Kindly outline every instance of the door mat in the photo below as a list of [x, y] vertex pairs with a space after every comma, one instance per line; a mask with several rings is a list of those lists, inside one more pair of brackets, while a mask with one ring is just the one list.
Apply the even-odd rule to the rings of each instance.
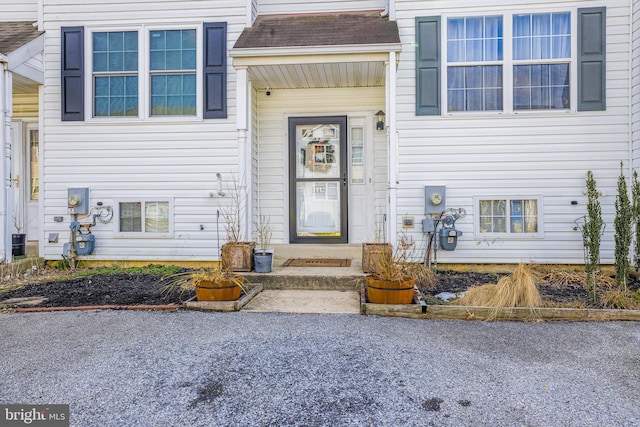
[[348, 267], [352, 264], [350, 259], [322, 258], [295, 258], [293, 259], [287, 259], [283, 264], [283, 266], [290, 267]]

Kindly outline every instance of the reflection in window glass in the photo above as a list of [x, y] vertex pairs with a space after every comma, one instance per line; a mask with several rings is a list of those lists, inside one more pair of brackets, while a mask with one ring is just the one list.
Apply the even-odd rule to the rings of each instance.
[[360, 184], [364, 183], [364, 129], [360, 127], [354, 127], [351, 131], [351, 171], [350, 175], [352, 184]]
[[94, 116], [138, 116], [138, 34], [135, 30], [128, 32], [95, 32], [92, 39], [93, 45]]
[[151, 115], [196, 115], [196, 30], [161, 30], [163, 31], [150, 31], [151, 109]]
[[503, 68], [501, 64], [483, 65], [485, 64], [463, 65], [465, 63], [499, 62], [503, 60], [503, 22], [501, 16], [482, 16], [478, 17], [450, 18], [447, 21], [447, 57], [449, 65], [447, 69], [447, 99], [448, 111], [499, 111], [503, 109]]
[[39, 130], [30, 130], [29, 134], [30, 144], [30, 164], [29, 162], [30, 170], [29, 169], [31, 181], [30, 184], [30, 200], [39, 200]]
[[[525, 233], [538, 233], [538, 221], [539, 211], [538, 200], [534, 199], [514, 199], [508, 200], [479, 200], [479, 233], [512, 233], [516, 234]], [[507, 217], [509, 220], [509, 226], [507, 230]]]
[[119, 202], [119, 214], [120, 232], [166, 233], [170, 231], [170, 206], [168, 201], [138, 201], [134, 202]]
[[141, 202], [120, 202], [119, 207], [120, 216], [119, 219], [121, 232], [142, 232], [142, 223]]

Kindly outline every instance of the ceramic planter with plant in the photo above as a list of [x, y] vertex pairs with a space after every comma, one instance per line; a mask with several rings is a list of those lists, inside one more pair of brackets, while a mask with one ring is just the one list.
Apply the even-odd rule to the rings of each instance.
[[255, 272], [260, 273], [267, 273], [271, 272], [273, 259], [273, 250], [270, 245], [272, 234], [272, 229], [270, 223], [270, 217], [260, 214], [258, 218], [258, 222], [256, 224], [256, 234], [257, 246], [254, 253]]
[[255, 247], [255, 243], [242, 241], [242, 214], [246, 208], [246, 196], [235, 179], [230, 190], [230, 200], [228, 204], [222, 207], [221, 212], [223, 218], [226, 234], [226, 243], [222, 245], [221, 251], [223, 267], [232, 271], [247, 272], [253, 270], [253, 251]]

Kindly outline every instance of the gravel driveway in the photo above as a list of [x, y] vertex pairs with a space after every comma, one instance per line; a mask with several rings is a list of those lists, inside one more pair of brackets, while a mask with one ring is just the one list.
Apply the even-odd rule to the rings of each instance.
[[484, 426], [637, 426], [640, 421], [640, 323], [507, 323], [437, 321], [343, 315], [296, 315], [276, 313], [229, 313], [92, 311], [0, 315], [0, 403], [70, 404], [71, 426]]

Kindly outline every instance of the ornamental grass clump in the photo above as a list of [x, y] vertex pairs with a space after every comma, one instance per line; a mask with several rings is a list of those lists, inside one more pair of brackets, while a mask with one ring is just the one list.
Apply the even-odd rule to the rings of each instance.
[[527, 265], [520, 263], [511, 275], [500, 278], [497, 284], [488, 284], [470, 288], [463, 297], [458, 300], [460, 305], [474, 306], [493, 307], [493, 309], [486, 320], [494, 320], [498, 318], [503, 309], [507, 308], [523, 307], [531, 309], [535, 318], [534, 308], [541, 306], [541, 298], [531, 270]]

